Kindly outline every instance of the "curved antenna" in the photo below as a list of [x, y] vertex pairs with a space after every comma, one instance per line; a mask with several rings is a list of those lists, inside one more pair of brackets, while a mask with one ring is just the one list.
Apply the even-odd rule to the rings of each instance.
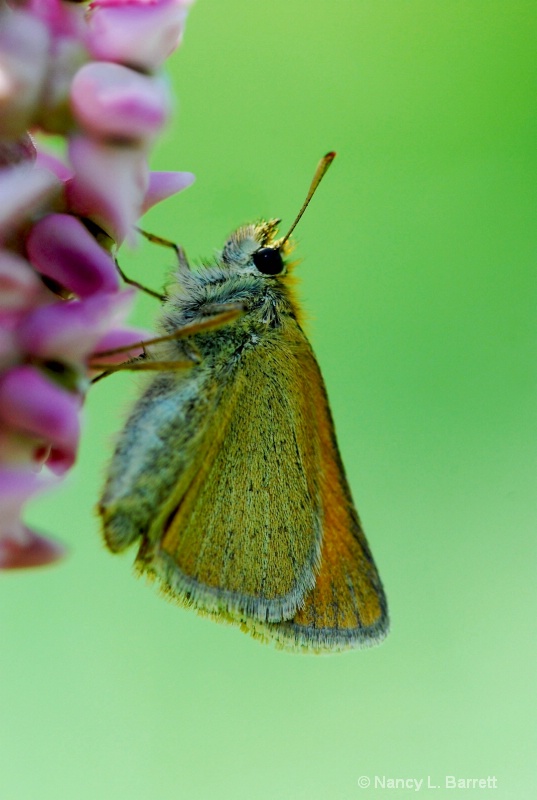
[[320, 161], [317, 167], [310, 187], [305, 200], [300, 210], [291, 227], [279, 245], [279, 249], [283, 248], [283, 247], [300, 220], [311, 200], [318, 186], [336, 155], [335, 151], [329, 151]]

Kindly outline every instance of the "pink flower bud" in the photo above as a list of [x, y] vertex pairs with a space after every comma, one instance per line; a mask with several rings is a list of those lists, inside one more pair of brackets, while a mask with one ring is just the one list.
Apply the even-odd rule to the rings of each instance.
[[142, 212], [144, 213], [157, 203], [190, 186], [195, 180], [195, 176], [189, 172], [158, 172], [154, 171], [149, 174], [149, 186], [144, 198], [142, 208]]
[[86, 137], [79, 136], [71, 140], [69, 147], [70, 159], [74, 169], [74, 177], [67, 185], [66, 189], [69, 206], [73, 212], [92, 219], [119, 244], [127, 235], [131, 234], [141, 212], [142, 204], [148, 187], [149, 175], [145, 152], [142, 148], [108, 144]]
[[33, 305], [41, 297], [42, 284], [34, 270], [23, 258], [10, 251], [0, 251], [0, 313], [12, 309], [20, 309], [24, 310]]
[[60, 559], [65, 551], [63, 546], [41, 536], [23, 525], [20, 519], [21, 510], [26, 502], [38, 492], [50, 487], [53, 481], [43, 479], [29, 470], [0, 467], [0, 506], [2, 513], [0, 520], [0, 569], [8, 569], [32, 567], [48, 564]]
[[191, 0], [154, 0], [147, 2], [136, 0], [95, 0], [91, 6], [91, 12], [88, 22], [90, 31], [89, 46], [94, 57], [99, 60], [124, 62], [148, 71], [155, 71], [178, 45], [181, 40], [188, 8], [191, 4]]
[[71, 102], [75, 115], [80, 123], [90, 134], [98, 137], [122, 139], [128, 141], [153, 137], [160, 131], [167, 119], [169, 111], [168, 91], [162, 79], [143, 75], [121, 65], [112, 63], [97, 62], [85, 65], [77, 73], [71, 84]]
[[82, 366], [109, 329], [114, 326], [126, 313], [132, 302], [134, 291], [128, 291], [120, 293], [101, 294], [79, 301], [59, 302], [40, 307], [31, 312], [19, 326], [17, 334], [20, 349], [29, 355], [44, 360], [57, 360]]
[[112, 257], [100, 247], [95, 239], [78, 219], [66, 214], [49, 214], [34, 225], [27, 239], [27, 250], [28, 256], [34, 267], [42, 274], [52, 279], [79, 297], [87, 297], [100, 292], [112, 292], [117, 290], [119, 285], [118, 273]]
[[39, 149], [36, 154], [36, 166], [46, 169], [54, 175], [61, 181], [65, 183], [68, 180], [72, 178], [73, 174], [72, 170], [59, 158], [55, 155], [45, 150]]
[[36, 168], [28, 164], [22, 164], [17, 166], [0, 169], [0, 239], [7, 234], [11, 233], [27, 219], [29, 215], [61, 189], [61, 183], [47, 170]]
[[51, 456], [48, 463], [52, 470], [60, 474], [72, 466], [75, 460], [80, 430], [79, 415], [81, 397], [66, 391], [50, 381], [38, 370], [31, 366], [18, 366], [0, 376], [0, 424], [14, 430], [18, 430], [51, 446]]
[[34, 120], [46, 76], [49, 36], [43, 23], [30, 14], [23, 12], [17, 12], [4, 8], [0, 13], [0, 137], [9, 138], [19, 138]]
[[62, 559], [66, 551], [63, 545], [38, 534], [19, 522], [4, 533], [0, 532], [0, 569], [10, 569], [31, 568], [50, 564]]

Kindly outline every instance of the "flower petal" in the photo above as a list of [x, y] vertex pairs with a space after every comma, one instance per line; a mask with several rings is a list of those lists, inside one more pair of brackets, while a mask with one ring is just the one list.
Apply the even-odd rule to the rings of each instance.
[[46, 170], [32, 167], [26, 164], [22, 164], [17, 166], [0, 169], [0, 237], [12, 232], [17, 227], [45, 201], [61, 189], [61, 184], [56, 177]]
[[69, 206], [74, 213], [91, 218], [119, 244], [132, 230], [140, 214], [143, 200], [147, 190], [149, 171], [147, 165], [145, 151], [141, 148], [108, 144], [86, 137], [80, 136], [72, 139], [69, 146], [70, 159], [76, 173], [66, 188]]
[[35, 493], [47, 487], [50, 483], [29, 470], [11, 469], [3, 466], [0, 469], [0, 488], [1, 528], [5, 525], [9, 526], [17, 521], [22, 507]]
[[3, 8], [0, 14], [0, 136], [6, 138], [19, 138], [31, 125], [38, 113], [38, 102], [45, 79], [49, 44], [49, 37], [46, 27], [30, 13], [16, 12]]
[[195, 180], [195, 175], [189, 172], [164, 172], [152, 171], [149, 176], [149, 186], [143, 201], [142, 212], [144, 213], [157, 203], [190, 186]]
[[28, 528], [21, 523], [6, 533], [0, 531], [0, 569], [5, 570], [10, 569], [31, 568], [51, 564], [63, 558], [66, 552], [65, 546], [38, 534]]
[[34, 225], [27, 240], [27, 251], [30, 261], [39, 272], [55, 281], [78, 296], [83, 298], [102, 292], [113, 292], [119, 287], [119, 276], [112, 257], [104, 251], [82, 223], [73, 216], [65, 214], [49, 214]]
[[15, 368], [0, 376], [0, 423], [14, 430], [19, 430], [52, 445], [51, 457], [48, 462], [52, 470], [60, 474], [70, 467], [75, 461], [80, 431], [79, 413], [81, 402], [80, 396], [65, 391], [47, 379], [34, 367], [24, 365]]
[[119, 64], [98, 62], [84, 65], [76, 74], [71, 84], [71, 101], [75, 115], [80, 123], [91, 134], [98, 137], [136, 140], [155, 136], [166, 122], [169, 112], [169, 100], [166, 85], [162, 79], [146, 76]]
[[44, 479], [28, 470], [0, 467], [0, 569], [38, 566], [50, 563], [60, 558], [64, 552], [63, 546], [47, 539], [28, 529], [20, 520], [21, 509], [33, 495], [50, 487], [56, 480]]
[[91, 34], [89, 41], [89, 46], [94, 57], [104, 61], [117, 61], [135, 65], [144, 70], [156, 70], [180, 43], [188, 10], [192, 0], [154, 0], [150, 3], [137, 0], [110, 2], [106, 0], [94, 0], [88, 22]]
[[73, 171], [59, 158], [54, 154], [41, 149], [37, 150], [36, 161], [36, 165], [52, 172], [60, 181], [65, 182], [73, 177]]
[[18, 309], [30, 307], [36, 302], [41, 294], [42, 284], [37, 275], [28, 262], [16, 254], [6, 250], [0, 250], [0, 312], [9, 309]]
[[50, 359], [71, 363], [84, 362], [109, 329], [123, 317], [130, 306], [134, 296], [134, 291], [128, 290], [121, 293], [96, 295], [81, 301], [66, 301], [50, 304], [36, 309], [27, 315], [18, 328], [17, 335], [20, 348], [29, 355], [45, 360]]
[[25, 5], [30, 9], [33, 16], [42, 20], [55, 39], [67, 37], [81, 37], [82, 33], [84, 18], [84, 8], [77, 7], [75, 3], [70, 2], [66, 3], [61, 0], [25, 0]]

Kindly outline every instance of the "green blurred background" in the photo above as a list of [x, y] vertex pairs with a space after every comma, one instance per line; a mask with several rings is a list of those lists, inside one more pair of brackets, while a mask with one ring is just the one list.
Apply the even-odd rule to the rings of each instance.
[[[301, 294], [309, 319], [309, 331], [326, 380], [349, 479], [386, 587], [393, 631], [382, 647], [328, 658], [283, 654], [230, 629], [170, 605], [130, 571], [134, 553], [113, 558], [101, 544], [95, 506], [113, 439], [136, 392], [137, 377], [119, 374], [94, 388], [86, 404], [86, 430], [78, 466], [62, 489], [28, 508], [27, 521], [69, 543], [70, 557], [53, 568], [1, 576], [0, 800], [297, 799], [407, 797], [416, 791], [374, 788], [374, 777], [426, 779], [442, 788], [421, 791], [424, 796], [524, 800], [537, 796], [534, 729], [535, 631], [535, 344], [535, 8], [534, 2], [454, 1], [275, 0], [271, 3], [199, 1], [192, 10], [183, 48], [171, 59], [170, 76], [179, 99], [178, 114], [155, 154], [154, 169], [192, 169], [198, 176], [194, 187], [146, 215], [145, 228], [183, 244], [192, 260], [212, 253], [236, 226], [261, 216], [281, 216], [288, 225], [300, 206], [319, 156], [333, 148], [339, 155], [298, 230]], [[121, 259], [132, 275], [158, 289], [172, 263], [169, 252], [146, 244]], [[445, 776], [497, 778], [497, 789], [444, 789]], [[135, 322], [151, 327], [156, 302], [140, 297]], [[373, 781], [369, 790], [358, 787], [361, 775]]]

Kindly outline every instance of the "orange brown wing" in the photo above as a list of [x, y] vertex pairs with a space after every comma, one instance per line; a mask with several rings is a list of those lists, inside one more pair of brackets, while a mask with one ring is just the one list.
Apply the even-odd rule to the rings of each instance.
[[288, 622], [259, 625], [245, 619], [237, 620], [243, 627], [259, 638], [275, 640], [278, 645], [288, 649], [318, 652], [327, 652], [370, 645], [382, 640], [388, 632], [389, 623], [385, 593], [353, 503], [338, 449], [331, 415], [321, 374], [312, 351], [308, 346], [309, 357], [303, 358], [305, 388], [310, 392], [315, 412], [315, 422], [321, 446], [321, 485], [323, 536], [320, 566], [313, 589], [307, 593], [304, 604]]

